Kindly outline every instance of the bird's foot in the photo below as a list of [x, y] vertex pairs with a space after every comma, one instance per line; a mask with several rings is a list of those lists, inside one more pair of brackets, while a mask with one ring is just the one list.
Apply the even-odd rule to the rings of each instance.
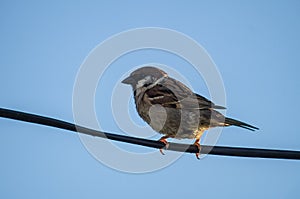
[[167, 149], [169, 146], [169, 144], [166, 139], [168, 138], [165, 137], [163, 137], [158, 140], [159, 141], [165, 144], [165, 147], [164, 147], [160, 149], [159, 150], [162, 155], [165, 155], [163, 151], [163, 148]]
[[199, 155], [200, 157], [201, 147], [201, 146], [199, 142], [197, 140], [194, 144], [198, 149], [199, 152], [196, 153], [196, 158], [199, 159], [200, 159]]

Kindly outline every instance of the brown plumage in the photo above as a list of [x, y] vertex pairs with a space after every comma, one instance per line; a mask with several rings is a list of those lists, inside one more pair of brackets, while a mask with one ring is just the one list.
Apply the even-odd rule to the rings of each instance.
[[[192, 92], [189, 88], [182, 83], [170, 77], [163, 71], [154, 67], [148, 66], [137, 69], [129, 75], [129, 76], [121, 82], [132, 86], [134, 93], [134, 97], [137, 111], [141, 118], [145, 121], [156, 131], [165, 135], [159, 140], [167, 145], [166, 139], [170, 137], [180, 139], [186, 138], [191, 139], [196, 139], [195, 144], [200, 148], [199, 141], [204, 131], [210, 128], [215, 127], [231, 126], [232, 125], [251, 130], [257, 130], [258, 128], [243, 122], [231, 118], [227, 118], [215, 109], [225, 109], [225, 107], [213, 104], [214, 103], [202, 96]], [[198, 159], [199, 154], [197, 154]]]

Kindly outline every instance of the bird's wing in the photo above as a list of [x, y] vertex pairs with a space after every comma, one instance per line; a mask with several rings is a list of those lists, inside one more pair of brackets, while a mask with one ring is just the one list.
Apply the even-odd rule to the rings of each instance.
[[179, 101], [176, 95], [168, 88], [162, 85], [157, 85], [153, 87], [152, 88], [145, 91], [145, 95], [147, 95], [149, 100], [151, 103], [152, 104], [158, 104], [164, 106], [162, 107], [176, 108], [180, 108], [179, 103]]
[[196, 96], [199, 103], [200, 104], [202, 104], [202, 106], [206, 106], [210, 107], [214, 109], [225, 109], [227, 108], [219, 105], [216, 105], [212, 102], [206, 98], [196, 93], [194, 93]]
[[150, 102], [153, 104], [159, 104], [163, 106], [163, 107], [176, 108], [180, 108], [185, 107], [183, 108], [201, 109], [205, 108], [224, 109], [224, 107], [215, 105], [214, 103], [202, 96], [194, 93], [186, 86], [182, 83], [172, 78], [166, 78], [166, 80], [155, 86], [147, 90], [146, 89], [145, 95], [146, 93], [149, 98]]

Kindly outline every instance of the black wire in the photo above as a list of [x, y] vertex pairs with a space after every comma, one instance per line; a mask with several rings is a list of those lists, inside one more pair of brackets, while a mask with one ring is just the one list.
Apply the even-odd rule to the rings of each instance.
[[[0, 117], [12, 119], [26, 122], [44, 125], [58, 128], [76, 132], [97, 137], [106, 138], [112, 140], [124, 142], [143, 146], [155, 148], [161, 148], [165, 147], [165, 144], [159, 141], [156, 141], [122, 135], [119, 135], [95, 130], [73, 124], [71, 123], [56, 119], [37, 115], [8, 109], [0, 108]], [[201, 145], [201, 154], [207, 154], [228, 156], [251, 157], [262, 158], [266, 158], [289, 159], [300, 160], [300, 151], [278, 150], [265, 149], [251, 148], [231, 147], [219, 146], [215, 146]], [[193, 153], [197, 153], [198, 149], [195, 145], [191, 145], [174, 143], [169, 143], [168, 150]]]

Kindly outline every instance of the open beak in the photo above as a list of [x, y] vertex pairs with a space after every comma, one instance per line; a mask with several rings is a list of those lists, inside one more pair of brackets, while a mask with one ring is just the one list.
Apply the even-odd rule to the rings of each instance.
[[128, 77], [122, 81], [122, 83], [132, 85], [135, 83], [135, 80], [131, 77], [130, 76]]

